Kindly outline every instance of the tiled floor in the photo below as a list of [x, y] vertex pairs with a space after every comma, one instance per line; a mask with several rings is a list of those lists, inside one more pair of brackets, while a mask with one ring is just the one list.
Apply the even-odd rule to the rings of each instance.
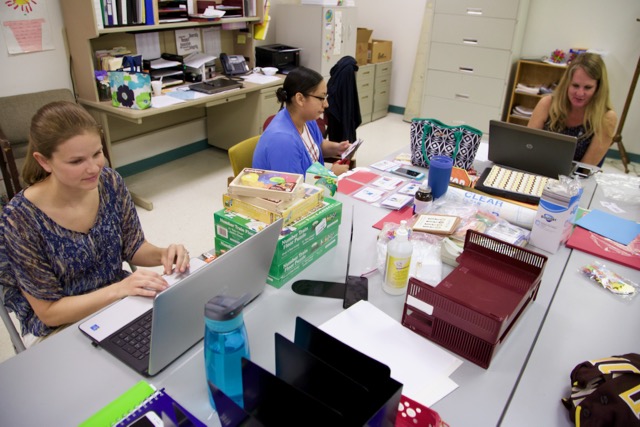
[[[214, 248], [213, 212], [222, 208], [222, 200], [221, 196], [226, 189], [228, 176], [232, 174], [226, 151], [211, 148], [206, 150], [126, 179], [129, 190], [153, 202], [155, 208], [151, 211], [137, 208], [147, 239], [151, 242], [160, 246], [175, 242], [184, 243], [193, 255]], [[367, 124], [358, 129], [358, 136], [366, 141], [359, 150], [357, 156], [358, 165], [368, 165], [394, 152], [409, 147], [409, 123], [402, 121], [402, 115], [390, 114], [384, 118]], [[0, 325], [0, 363], [14, 354], [5, 328]], [[604, 168], [606, 172], [621, 173], [623, 168], [619, 160], [607, 160]], [[640, 165], [631, 164], [631, 173], [637, 176], [640, 171]], [[486, 157], [486, 146], [484, 143], [478, 154], [479, 158]]]

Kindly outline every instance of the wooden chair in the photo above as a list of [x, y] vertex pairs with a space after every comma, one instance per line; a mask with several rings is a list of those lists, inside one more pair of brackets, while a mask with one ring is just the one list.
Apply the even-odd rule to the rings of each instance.
[[249, 138], [229, 148], [228, 153], [233, 173], [233, 176], [228, 179], [229, 184], [244, 168], [250, 168], [252, 164], [253, 155], [260, 136], [258, 135]]
[[[23, 188], [17, 163], [22, 163], [26, 157], [31, 121], [36, 112], [43, 106], [54, 101], [65, 101], [76, 102], [74, 95], [69, 89], [56, 89], [45, 91], [4, 97], [0, 97], [0, 150], [2, 154], [0, 158], [0, 168], [6, 189], [8, 200]], [[108, 150], [104, 138], [102, 138], [103, 148], [108, 164], [111, 164]]]

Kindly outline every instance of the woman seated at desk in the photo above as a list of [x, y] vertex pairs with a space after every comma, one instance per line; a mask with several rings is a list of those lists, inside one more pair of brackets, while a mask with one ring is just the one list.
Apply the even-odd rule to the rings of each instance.
[[613, 139], [617, 121], [617, 117], [611, 106], [607, 74], [605, 65], [600, 55], [592, 53], [584, 53], [579, 55], [570, 63], [553, 94], [543, 97], [537, 104], [528, 123], [528, 127], [547, 130], [577, 137], [578, 141], [574, 157], [574, 161], [595, 165], [601, 165]]
[[[319, 73], [304, 67], [298, 67], [290, 72], [285, 79], [283, 86], [277, 90], [276, 95], [282, 106], [281, 110], [276, 115], [260, 138], [254, 153], [252, 167], [260, 169], [273, 170], [292, 173], [305, 174], [307, 169], [315, 162], [324, 163], [324, 157], [339, 157], [349, 146], [349, 141], [335, 142], [324, 140], [316, 121], [321, 116], [328, 105], [327, 94], [327, 84]], [[333, 163], [331, 170], [337, 175], [348, 171], [349, 165]]]
[[75, 322], [128, 295], [152, 296], [167, 287], [166, 281], [156, 272], [139, 268], [131, 274], [121, 268], [124, 260], [140, 266], [163, 266], [165, 274], [171, 272], [174, 265], [180, 272], [189, 268], [189, 254], [183, 246], [173, 244], [166, 248], [157, 247], [146, 241], [133, 202], [122, 178], [117, 172], [105, 166], [101, 140], [101, 130], [91, 115], [79, 105], [69, 102], [54, 102], [42, 107], [32, 119], [27, 157], [21, 174], [28, 187], [15, 195], [4, 209], [0, 223], [0, 280], [5, 304], [20, 320], [24, 344], [28, 347], [67, 325]]

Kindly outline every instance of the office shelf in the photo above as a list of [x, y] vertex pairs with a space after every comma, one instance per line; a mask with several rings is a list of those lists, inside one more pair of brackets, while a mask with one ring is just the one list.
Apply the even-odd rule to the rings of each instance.
[[540, 61], [528, 60], [520, 60], [517, 64], [512, 86], [511, 91], [509, 107], [505, 112], [505, 119], [507, 122], [526, 125], [530, 118], [513, 113], [516, 106], [534, 109], [539, 100], [545, 95], [521, 92], [516, 89], [518, 84], [522, 84], [531, 87], [539, 87], [552, 88], [557, 84], [564, 73], [566, 67], [548, 64]]

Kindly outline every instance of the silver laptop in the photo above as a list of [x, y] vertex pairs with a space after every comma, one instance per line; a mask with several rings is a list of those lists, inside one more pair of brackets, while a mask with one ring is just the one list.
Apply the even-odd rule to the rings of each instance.
[[488, 144], [488, 159], [495, 164], [556, 179], [561, 175], [570, 176], [573, 169], [573, 160], [578, 138], [553, 132], [529, 128], [525, 126], [499, 121], [491, 120], [490, 124]]
[[190, 271], [167, 279], [171, 286], [152, 299], [143, 297], [128, 297], [108, 307], [79, 324], [80, 330], [92, 339], [94, 344], [104, 349], [138, 372], [146, 376], [154, 376], [203, 338], [204, 334], [204, 305], [213, 297], [221, 294], [238, 297], [248, 293], [251, 301], [263, 291], [282, 226], [281, 219], [209, 263], [193, 258]]

